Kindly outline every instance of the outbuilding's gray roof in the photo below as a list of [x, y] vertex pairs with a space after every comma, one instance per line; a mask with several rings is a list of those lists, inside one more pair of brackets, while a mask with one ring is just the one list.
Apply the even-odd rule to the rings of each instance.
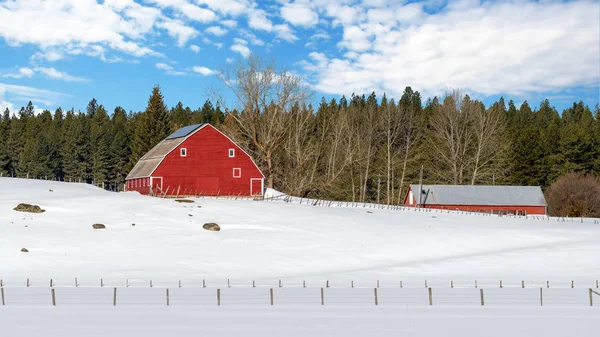
[[[422, 185], [422, 205], [475, 205], [498, 206], [545, 206], [547, 205], [540, 186], [484, 186], [462, 185]], [[415, 199], [415, 203], [419, 203], [419, 184], [412, 184], [410, 187]]]
[[197, 124], [181, 128], [165, 139], [160, 142], [148, 152], [140, 158], [134, 167], [129, 173], [126, 178], [127, 179], [145, 178], [150, 177], [164, 158], [164, 157], [181, 144], [195, 131], [207, 124]]

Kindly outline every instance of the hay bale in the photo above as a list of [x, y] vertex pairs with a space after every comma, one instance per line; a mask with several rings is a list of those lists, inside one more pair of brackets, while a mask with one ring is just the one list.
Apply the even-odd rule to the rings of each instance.
[[33, 205], [24, 203], [20, 203], [13, 209], [16, 211], [22, 212], [37, 213], [42, 213], [46, 211], [42, 209], [37, 205]]
[[26, 248], [22, 248], [21, 251], [21, 252], [25, 252], [26, 253], [30, 251]]
[[94, 224], [91, 226], [95, 229], [104, 229], [107, 227], [103, 224]]
[[214, 223], [206, 223], [203, 225], [203, 229], [211, 231], [220, 231], [220, 226], [218, 224]]
[[193, 200], [185, 199], [176, 199], [175, 201], [179, 203], [194, 203], [194, 201]]

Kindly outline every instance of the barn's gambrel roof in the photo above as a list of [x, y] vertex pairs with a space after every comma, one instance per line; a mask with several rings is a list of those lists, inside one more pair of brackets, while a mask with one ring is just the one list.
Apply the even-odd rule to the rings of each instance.
[[[463, 185], [422, 185], [422, 205], [471, 205], [494, 206], [547, 206], [542, 190], [539, 186], [485, 186]], [[419, 184], [411, 184], [410, 188], [413, 193], [415, 200], [415, 204], [419, 203]]]
[[156, 169], [165, 157], [168, 154], [184, 142], [187, 138], [207, 124], [197, 124], [188, 126], [181, 128], [173, 133], [165, 139], [160, 142], [142, 157], [139, 160], [127, 176], [126, 179], [146, 178], [151, 176], [151, 175]]
[[256, 163], [246, 151], [240, 147], [230, 138], [218, 129], [207, 123], [201, 123], [203, 124], [198, 124], [182, 127], [160, 142], [148, 152], [140, 158], [134, 167], [129, 173], [126, 178], [126, 180], [150, 177], [158, 167], [167, 155], [179, 146], [195, 133], [207, 126], [211, 127], [234, 144], [234, 146], [247, 156], [257, 169], [264, 179], [264, 175]]

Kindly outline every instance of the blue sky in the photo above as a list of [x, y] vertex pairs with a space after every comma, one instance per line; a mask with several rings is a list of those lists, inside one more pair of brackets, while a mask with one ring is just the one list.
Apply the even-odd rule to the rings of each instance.
[[407, 85], [421, 92], [425, 98], [443, 94], [448, 88], [458, 88], [488, 104], [502, 96], [519, 104], [526, 98], [535, 107], [546, 97], [560, 110], [580, 100], [592, 107], [600, 101], [600, 6], [598, 1], [476, 1], [328, 0], [97, 0], [8, 0], [0, 3], [0, 110], [8, 107], [15, 112], [31, 98], [37, 109], [73, 108], [83, 110], [92, 97], [110, 110], [119, 105], [128, 110], [144, 110], [153, 85], [159, 84], [169, 107], [180, 101], [193, 108], [200, 107], [209, 96], [208, 88], [220, 86], [216, 75], [221, 68], [252, 53], [275, 59], [278, 65], [300, 76], [313, 88], [315, 103], [321, 98], [372, 92], [398, 98]]

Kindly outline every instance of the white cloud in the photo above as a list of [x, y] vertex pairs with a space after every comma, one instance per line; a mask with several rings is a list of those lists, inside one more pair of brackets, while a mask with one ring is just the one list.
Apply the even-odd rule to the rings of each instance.
[[199, 46], [195, 45], [191, 45], [190, 44], [189, 49], [195, 53], [200, 53], [198, 52], [202, 49]]
[[170, 36], [177, 38], [177, 43], [180, 47], [184, 45], [191, 39], [198, 35], [198, 31], [191, 27], [186, 25], [183, 21], [175, 19], [165, 18], [163, 20], [157, 23], [157, 27], [162, 28], [166, 30]]
[[34, 70], [29, 68], [24, 67], [20, 67], [17, 72], [13, 72], [9, 73], [1, 74], [1, 77], [8, 78], [13, 78], [18, 79], [26, 77], [29, 78], [33, 76], [35, 72]]
[[179, 71], [175, 70], [171, 65], [164, 63], [156, 63], [155, 66], [157, 69], [164, 70], [165, 72], [165, 74], [175, 76], [185, 76], [189, 74], [187, 72]]
[[36, 67], [34, 70], [43, 74], [51, 78], [68, 82], [88, 82], [89, 80], [84, 78], [71, 75], [64, 72], [59, 71], [54, 68], [50, 67]]
[[201, 66], [195, 66], [191, 69], [195, 72], [200, 74], [204, 76], [214, 75], [215, 73], [214, 71], [208, 68]]
[[[241, 55], [246, 58], [247, 57], [251, 54], [251, 50], [246, 46], [246, 44], [239, 42], [237, 42], [231, 46], [230, 49], [235, 52], [240, 54]], [[235, 39], [237, 40], [246, 41], [239, 39]]]
[[260, 9], [252, 9], [248, 14], [248, 25], [250, 28], [264, 31], [269, 32], [273, 29], [273, 25], [271, 20], [267, 18], [267, 14], [264, 10]]
[[208, 33], [219, 37], [224, 35], [227, 34], [228, 30], [220, 27], [218, 26], [212, 26], [207, 28], [203, 31], [206, 33]]
[[29, 78], [33, 77], [37, 73], [42, 74], [52, 79], [60, 80], [70, 82], [86, 82], [90, 81], [81, 77], [74, 76], [64, 72], [59, 71], [54, 68], [50, 67], [36, 67], [32, 68], [24, 67], [20, 67], [16, 73], [11, 73], [1, 74], [1, 77], [8, 78], [13, 78], [17, 79], [24, 78]]
[[297, 40], [298, 38], [294, 33], [292, 29], [286, 24], [282, 24], [280, 25], [276, 25], [274, 26], [274, 30], [278, 38], [279, 38], [288, 42], [293, 42]]
[[284, 4], [280, 11], [283, 19], [295, 26], [311, 27], [317, 24], [319, 20], [318, 14], [310, 8], [310, 4], [306, 2], [300, 2], [296, 1], [296, 2]]
[[210, 8], [223, 14], [230, 15], [239, 15], [245, 12], [249, 7], [249, 1], [243, 0], [195, 0], [195, 2], [201, 5], [206, 5]]
[[241, 29], [243, 30], [239, 30], [240, 35], [246, 39], [249, 40], [252, 45], [262, 46], [265, 44], [264, 41], [259, 38], [253, 33], [247, 30]]
[[597, 47], [600, 37], [600, 23], [597, 16], [598, 8], [597, 1], [580, 0], [567, 2], [518, 0], [497, 2], [466, 1], [459, 4], [454, 2], [434, 14], [425, 13], [422, 4], [394, 5], [388, 8], [394, 15], [360, 6], [349, 7], [333, 3], [321, 4], [325, 17], [342, 26], [344, 34], [338, 46], [342, 48], [343, 55], [311, 54], [303, 66], [312, 73], [316, 89], [325, 93], [337, 94], [378, 90], [400, 95], [404, 87], [409, 85], [425, 94], [435, 94], [451, 86], [483, 95], [505, 94], [516, 95], [554, 91], [574, 86], [597, 86], [600, 79], [600, 53]]
[[[30, 0], [26, 1], [8, 1], [0, 4], [0, 37], [4, 38], [9, 46], [18, 46], [24, 44], [31, 44], [40, 48], [42, 53], [36, 55], [43, 58], [45, 50], [61, 50], [65, 53], [94, 54], [93, 46], [100, 45], [137, 56], [142, 56], [152, 54], [152, 50], [141, 45], [139, 40], [152, 31], [153, 24], [161, 15], [160, 10], [154, 8], [146, 7], [132, 1], [123, 1], [118, 7], [115, 1], [108, 1], [102, 4], [91, 0], [71, 0], [53, 1]], [[48, 55], [44, 58], [55, 60], [60, 58], [58, 54]], [[23, 28], [23, 22], [27, 22], [27, 29]]]
[[220, 25], [221, 24], [229, 28], [235, 28], [237, 26], [237, 22], [234, 20], [222, 20], [224, 21], [220, 21]]
[[[13, 100], [21, 101], [19, 105], [25, 105], [30, 99], [35, 106], [38, 103], [46, 104], [47, 106], [54, 105], [54, 102], [59, 101], [69, 96], [59, 92], [25, 86], [5, 84], [6, 83], [0, 83], [0, 113], [3, 113], [6, 108], [8, 107], [12, 113], [17, 113], [18, 106]], [[38, 112], [42, 110], [36, 106], [36, 111]]]

